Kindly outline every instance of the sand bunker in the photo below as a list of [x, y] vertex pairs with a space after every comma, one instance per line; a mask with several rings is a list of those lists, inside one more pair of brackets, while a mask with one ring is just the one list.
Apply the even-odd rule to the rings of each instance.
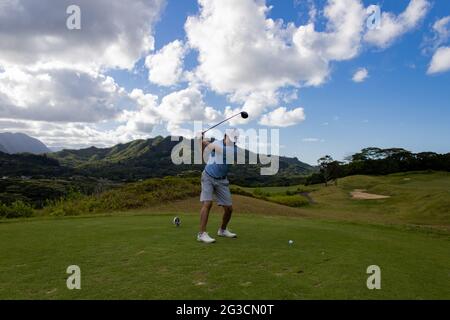
[[383, 199], [390, 198], [390, 196], [386, 196], [382, 195], [372, 194], [365, 192], [367, 190], [359, 189], [355, 189], [354, 191], [350, 193], [353, 199], [373, 200], [379, 199]]

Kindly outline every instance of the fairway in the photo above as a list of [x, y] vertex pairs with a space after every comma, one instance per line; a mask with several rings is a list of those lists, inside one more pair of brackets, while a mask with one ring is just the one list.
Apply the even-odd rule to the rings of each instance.
[[[199, 216], [192, 214], [181, 215], [182, 225], [178, 229], [171, 224], [173, 214], [145, 215], [145, 210], [130, 213], [107, 216], [60, 218], [40, 218], [27, 220], [5, 221], [0, 224], [0, 299], [381, 299], [450, 299], [450, 240], [448, 234], [395, 227], [355, 224], [344, 222], [331, 222], [287, 216], [236, 215], [230, 228], [240, 234], [238, 239], [220, 239], [213, 245], [198, 244], [195, 239]], [[81, 269], [81, 290], [67, 290], [66, 285], [66, 267], [77, 264]], [[381, 290], [368, 290], [366, 286], [368, 265], [378, 265], [381, 269]], [[209, 225], [210, 234], [214, 236], [220, 215], [212, 214]], [[293, 246], [287, 243], [293, 239]]]
[[[242, 188], [249, 192], [255, 193], [256, 188], [261, 192], [272, 194], [278, 193], [280, 194], [297, 189], [308, 194], [314, 204], [296, 208], [299, 215], [317, 218], [387, 224], [418, 225], [450, 230], [450, 172], [409, 172], [407, 173], [400, 173], [383, 176], [373, 176], [361, 175], [345, 177], [338, 180], [338, 185], [331, 184], [327, 188], [323, 185], [281, 187], [253, 188]], [[365, 190], [368, 194], [380, 196], [370, 199], [356, 199], [351, 195], [360, 190]], [[276, 212], [283, 212], [286, 210], [280, 210]]]

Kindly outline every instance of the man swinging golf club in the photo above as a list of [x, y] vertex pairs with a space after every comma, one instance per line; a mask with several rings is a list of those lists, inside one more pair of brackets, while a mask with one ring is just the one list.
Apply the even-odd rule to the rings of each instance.
[[[216, 240], [209, 236], [206, 230], [209, 215], [212, 205], [214, 198], [218, 205], [223, 207], [224, 211], [222, 222], [217, 234], [222, 237], [231, 238], [237, 238], [236, 234], [229, 231], [227, 227], [233, 211], [231, 195], [229, 187], [229, 182], [227, 176], [230, 163], [226, 163], [230, 158], [234, 160], [234, 155], [238, 154], [236, 143], [240, 133], [237, 129], [227, 130], [223, 140], [216, 140], [212, 143], [203, 139], [206, 131], [202, 132], [202, 152], [207, 149], [210, 153], [209, 157], [201, 178], [201, 192], [200, 199], [202, 206], [200, 213], [200, 231], [197, 236], [198, 241], [206, 243], [212, 243]], [[243, 112], [239, 114], [244, 118], [248, 117], [247, 113]], [[233, 157], [227, 155], [232, 153]], [[230, 118], [220, 122], [222, 123]], [[207, 131], [215, 127], [215, 126], [207, 130]]]

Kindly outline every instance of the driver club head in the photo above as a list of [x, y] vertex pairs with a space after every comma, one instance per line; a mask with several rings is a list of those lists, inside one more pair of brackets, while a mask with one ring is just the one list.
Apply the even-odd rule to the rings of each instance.
[[247, 119], [249, 115], [248, 114], [247, 112], [243, 111], [242, 113], [241, 111], [241, 116], [243, 119]]

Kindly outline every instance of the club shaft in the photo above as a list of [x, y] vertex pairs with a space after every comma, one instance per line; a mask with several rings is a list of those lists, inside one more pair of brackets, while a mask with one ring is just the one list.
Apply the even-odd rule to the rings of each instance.
[[242, 113], [238, 113], [220, 122], [213, 126], [202, 132], [204, 134], [212, 129], [229, 120], [241, 114]]

